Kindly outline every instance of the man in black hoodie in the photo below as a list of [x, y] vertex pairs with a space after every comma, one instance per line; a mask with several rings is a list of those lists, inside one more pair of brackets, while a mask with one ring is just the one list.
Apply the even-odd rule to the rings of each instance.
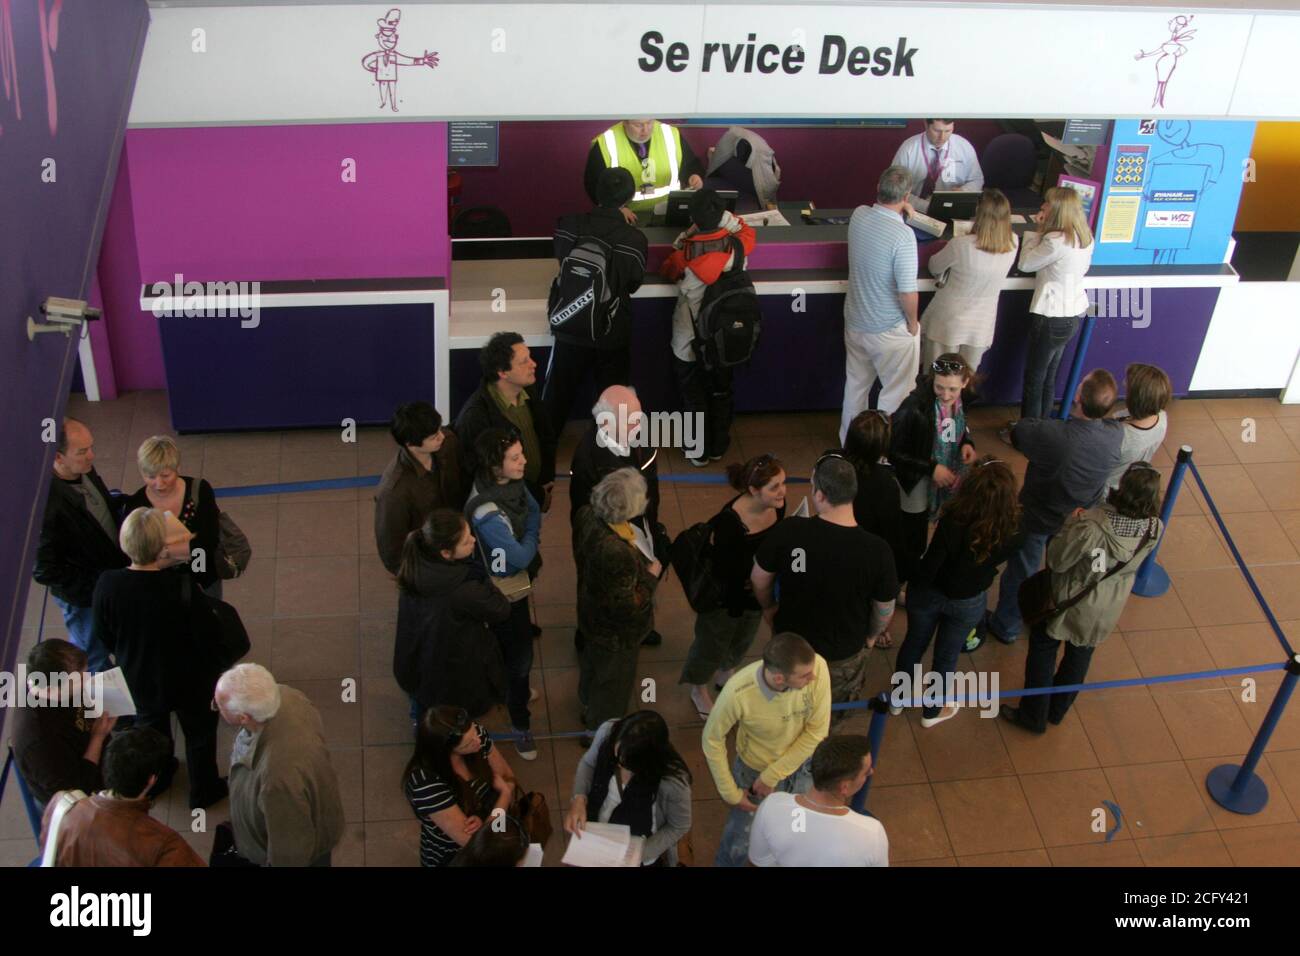
[[[594, 304], [596, 322], [565, 323], [552, 328], [555, 339], [545, 377], [543, 397], [555, 435], [562, 433], [577, 392], [589, 372], [594, 372], [596, 391], [630, 382], [631, 295], [641, 286], [645, 271], [648, 241], [638, 229], [627, 224], [619, 210], [634, 194], [635, 184], [629, 171], [620, 167], [602, 170], [597, 182], [597, 207], [589, 213], [562, 217], [557, 223], [554, 239], [555, 256], [562, 265], [576, 247], [603, 260], [605, 290], [608, 294], [608, 306]], [[557, 294], [552, 305], [558, 309], [564, 305]]]
[[92, 598], [99, 575], [106, 570], [126, 567], [130, 562], [119, 547], [120, 514], [106, 486], [94, 468], [93, 434], [81, 421], [66, 417], [58, 434], [58, 442], [34, 568], [34, 580], [49, 587], [51, 595], [63, 613], [70, 641], [88, 654], [88, 670], [95, 673], [112, 667], [108, 649], [93, 634]]

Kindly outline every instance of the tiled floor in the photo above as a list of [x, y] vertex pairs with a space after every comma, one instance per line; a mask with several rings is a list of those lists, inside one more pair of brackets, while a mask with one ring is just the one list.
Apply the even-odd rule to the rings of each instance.
[[[1300, 703], [1293, 702], [1259, 768], [1272, 796], [1265, 813], [1245, 818], [1220, 810], [1204, 791], [1205, 773], [1220, 763], [1241, 761], [1281, 680], [1276, 671], [1246, 679], [1233, 677], [1086, 693], [1064, 723], [1039, 739], [972, 711], [925, 731], [914, 716], [890, 719], [869, 805], [890, 833], [893, 863], [903, 865], [1245, 865], [1300, 864]], [[374, 553], [371, 488], [227, 499], [222, 503], [249, 536], [256, 554], [248, 575], [226, 587], [254, 636], [251, 658], [309, 695], [321, 710], [343, 790], [349, 830], [334, 860], [343, 865], [415, 865], [419, 830], [400, 791], [400, 772], [410, 752], [407, 704], [390, 675], [396, 592]], [[1180, 443], [1190, 444], [1219, 510], [1291, 640], [1300, 643], [1300, 407], [1244, 399], [1176, 402], [1168, 441], [1155, 462], [1168, 474]], [[1131, 598], [1116, 633], [1098, 650], [1089, 679], [1103, 681], [1279, 662], [1283, 656], [1191, 480], [1187, 481], [1160, 556], [1174, 587], [1160, 599]], [[184, 473], [201, 473], [217, 487], [380, 473], [393, 451], [384, 429], [366, 429], [349, 445], [331, 431], [183, 437]], [[535, 614], [545, 633], [537, 642], [535, 729], [541, 733], [577, 730], [574, 575], [568, 544], [567, 499], [562, 481], [542, 534], [546, 567], [536, 586]], [[691, 638], [692, 617], [676, 582], [661, 590], [656, 619], [665, 644], [642, 652], [642, 672], [656, 682], [658, 701], [695, 776], [695, 846], [698, 862], [711, 861], [725, 815], [699, 751], [700, 721], [676, 681]], [[144, 437], [170, 428], [164, 394], [136, 393], [105, 404], [73, 400], [70, 410], [94, 428], [99, 470], [110, 487], [137, 488], [133, 452]], [[772, 450], [784, 458], [791, 476], [806, 476], [816, 455], [833, 444], [837, 415], [771, 414], [740, 418], [730, 459]], [[542, 740], [539, 759], [529, 764], [505, 752], [526, 786], [546, 793], [558, 825], [580, 753], [576, 742]], [[722, 486], [663, 481], [661, 515], [671, 534], [710, 516], [729, 495]], [[12, 783], [0, 806], [0, 863], [21, 866], [35, 850]], [[983, 647], [965, 666], [999, 671], [1003, 689], [1022, 687], [1024, 645]], [[183, 779], [154, 809], [206, 855], [210, 835], [192, 832]], [[1023, 459], [996, 441], [1001, 408], [973, 411], [977, 443], [1023, 470]], [[32, 588], [21, 653], [35, 640], [45, 590]], [[871, 659], [870, 688], [886, 689], [893, 653], [879, 652]], [[662, 471], [691, 478], [699, 474], [670, 451]], [[1120, 806], [1124, 825], [1109, 843], [1103, 831], [1114, 825], [1102, 801]], [[45, 609], [45, 636], [65, 633], [53, 603]], [[356, 680], [356, 702], [343, 701], [343, 681]], [[577, 433], [572, 425], [559, 455], [566, 462]], [[849, 733], [866, 730], [865, 716], [846, 723]], [[208, 817], [207, 830], [226, 813], [222, 803]], [[906, 614], [900, 610], [891, 630], [903, 634]], [[790, 501], [796, 505], [808, 486], [794, 485]]]

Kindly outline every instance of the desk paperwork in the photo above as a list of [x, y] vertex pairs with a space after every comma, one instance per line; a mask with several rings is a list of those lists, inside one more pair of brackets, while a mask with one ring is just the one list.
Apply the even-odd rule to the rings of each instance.
[[565, 865], [584, 867], [637, 867], [641, 865], [645, 841], [644, 837], [633, 837], [627, 825], [589, 822], [584, 827], [581, 837], [573, 836], [562, 860]]
[[752, 227], [756, 228], [767, 226], [790, 226], [790, 223], [779, 210], [773, 209], [759, 212], [742, 214], [737, 217]]
[[937, 238], [942, 237], [946, 228], [946, 223], [919, 212], [914, 212], [907, 219], [908, 224]]

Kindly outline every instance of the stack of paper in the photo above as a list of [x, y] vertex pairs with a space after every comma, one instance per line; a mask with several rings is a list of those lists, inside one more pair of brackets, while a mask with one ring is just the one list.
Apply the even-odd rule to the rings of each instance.
[[779, 210], [766, 210], [766, 211], [744, 214], [737, 217], [752, 227], [771, 226], [790, 226], [789, 222]]
[[572, 837], [562, 861], [565, 865], [584, 867], [637, 867], [641, 865], [645, 839], [641, 837], [632, 837], [629, 826], [618, 824], [604, 824], [591, 822], [586, 824], [581, 836]]
[[937, 238], [942, 236], [946, 227], [946, 223], [919, 212], [914, 212], [907, 220], [908, 224]]
[[115, 717], [134, 716], [138, 714], [131, 692], [128, 687], [121, 667], [114, 667], [95, 676], [102, 677], [103, 712]]

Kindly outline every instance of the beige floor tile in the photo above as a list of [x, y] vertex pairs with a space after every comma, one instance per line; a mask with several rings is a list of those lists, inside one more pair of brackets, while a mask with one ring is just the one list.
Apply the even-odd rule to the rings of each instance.
[[1072, 709], [1078, 716], [1101, 767], [1152, 763], [1179, 759], [1181, 754], [1149, 692], [1140, 687], [1140, 693], [1119, 697], [1099, 698], [1096, 694], [1080, 695]]
[[[1265, 619], [1239, 570], [1234, 567], [1216, 570], [1171, 572], [1172, 587], [1196, 627], [1255, 622]], [[1139, 628], [1124, 628], [1122, 621], [1120, 626], [1127, 631]]]
[[1186, 420], [1183, 416], [1171, 417], [1163, 447], [1171, 457], [1175, 456], [1182, 445], [1190, 445], [1198, 467], [1210, 465], [1235, 463], [1237, 460], [1215, 423], [1209, 420]]
[[[1297, 822], [1297, 816], [1266, 757], [1256, 765], [1255, 776], [1264, 783], [1268, 790], [1269, 798], [1264, 808], [1256, 814], [1245, 815], [1236, 813], [1223, 807], [1205, 790], [1205, 803], [1216, 825], [1221, 831]], [[1245, 751], [1231, 756], [1186, 760], [1188, 771], [1205, 788], [1208, 775], [1219, 766], [1231, 766], [1239, 769], [1245, 760]]]
[[1179, 834], [1136, 840], [1135, 843], [1145, 865], [1149, 867], [1228, 867], [1234, 864], [1221, 835], [1216, 831]]
[[409, 709], [409, 698], [398, 686], [390, 674], [384, 677], [366, 678], [361, 681], [362, 742], [367, 746], [382, 744], [401, 744], [409, 746], [412, 739], [412, 725]]
[[344, 748], [361, 746], [361, 737], [362, 689], [359, 684], [356, 689], [357, 701], [344, 700], [345, 689], [340, 679], [300, 680], [282, 682], [298, 689], [306, 695], [321, 714], [327, 746]]
[[[1239, 512], [1257, 512], [1269, 510], [1269, 506], [1252, 479], [1259, 468], [1279, 467], [1275, 465], [1253, 464], [1249, 466], [1235, 464], [1197, 465], [1201, 475], [1213, 499], [1214, 504], [1221, 515]], [[1185, 488], [1201, 503], [1206, 513], [1210, 513], [1205, 504], [1198, 485], [1192, 480], [1184, 484]]]
[[364, 826], [365, 854], [365, 865], [369, 867], [419, 867], [420, 822], [412, 817], [408, 820], [375, 822], [367, 822]]
[[1290, 750], [1284, 751], [1268, 749], [1265, 759], [1273, 772], [1282, 790], [1283, 794], [1296, 812], [1300, 814], [1300, 750]]
[[277, 560], [269, 554], [263, 555], [255, 553], [245, 573], [236, 579], [224, 582], [223, 587], [224, 600], [236, 607], [242, 618], [270, 618], [276, 614], [275, 599], [276, 594]]
[[359, 635], [360, 677], [379, 677], [392, 675], [393, 669], [393, 661], [396, 627], [396, 618], [368, 617], [359, 618]]
[[1016, 770], [1020, 774], [1084, 769], [1098, 767], [1098, 762], [1077, 714], [1070, 712], [1059, 726], [1049, 725], [1047, 733], [1040, 735], [1033, 734], [1002, 720], [996, 722]]
[[358, 557], [352, 556], [289, 557], [276, 559], [275, 580], [275, 613], [277, 617], [316, 617], [328, 615], [354, 615], [358, 613]]
[[[1277, 515], [1271, 512], [1251, 512], [1224, 515], [1225, 523], [1232, 538], [1247, 565], [1253, 569], [1257, 565], [1299, 561], [1297, 549], [1288, 537]], [[1222, 540], [1221, 534], [1215, 524], [1214, 534]], [[1229, 553], [1228, 563], [1234, 562]]]
[[984, 853], [1040, 848], [1043, 844], [1018, 779], [1011, 777], [1001, 777], [936, 783], [932, 785], [954, 853], [959, 857]]
[[1015, 767], [996, 725], [999, 721], [981, 716], [981, 711], [965, 707], [955, 718], [927, 729], [921, 728], [919, 712], [914, 711], [908, 715], [908, 723], [929, 779], [933, 781], [979, 778], [1014, 774]]
[[1253, 867], [1268, 866], [1295, 867], [1300, 859], [1300, 823], [1288, 823], [1270, 826], [1262, 826], [1224, 831], [1221, 836], [1235, 865]]
[[378, 560], [368, 557], [359, 562], [358, 600], [361, 615], [396, 619], [399, 595], [396, 580]]
[[1171, 586], [1168, 592], [1158, 597], [1142, 598], [1133, 595], [1126, 603], [1118, 623], [1118, 628], [1124, 632], [1155, 629], [1193, 627], [1193, 621], [1184, 605], [1176, 588]]
[[[1271, 663], [1280, 660], [1282, 656], [1281, 646], [1268, 623], [1255, 623], [1198, 628], [1204, 645], [1213, 659], [1215, 668], [1232, 668]], [[1240, 677], [1224, 677], [1224, 683], [1231, 687], [1240, 687]]]
[[345, 820], [349, 823], [361, 822], [364, 818], [364, 790], [363, 751], [360, 747], [359, 748], [335, 749], [330, 752], [330, 761], [338, 779]]
[[365, 863], [365, 826], [359, 823], [351, 823], [344, 828], [344, 832], [338, 844], [334, 847], [331, 858], [331, 866], [337, 868], [344, 868], [363, 867]]
[[1246, 464], [1273, 462], [1300, 462], [1300, 452], [1290, 440], [1281, 423], [1271, 416], [1244, 416], [1240, 418], [1220, 419], [1215, 421], [1226, 443], [1239, 462]]
[[358, 641], [358, 619], [352, 615], [335, 617], [279, 619], [273, 622], [273, 649], [271, 670], [281, 680], [308, 680], [359, 676]]
[[[1293, 463], [1267, 463], [1252, 465], [1250, 471], [1251, 478], [1269, 508], [1274, 511], [1288, 511], [1300, 509], [1300, 469]], [[1215, 493], [1212, 487], [1211, 494]]]
[[1281, 511], [1275, 511], [1271, 512], [1286, 535], [1293, 548], [1300, 554], [1300, 511], [1293, 510]]
[[[1168, 571], [1197, 570], [1230, 566], [1233, 560], [1212, 525], [1214, 520], [1201, 515], [1183, 515], [1173, 518], [1161, 542], [1158, 557], [1159, 563]], [[1232, 517], [1255, 518], [1260, 516], [1251, 513]]]
[[365, 799], [364, 811], [367, 828], [375, 821], [401, 821], [415, 824], [415, 849], [418, 855], [418, 825], [403, 790], [404, 771], [412, 753], [412, 746], [408, 745], [365, 746], [363, 753]]
[[1073, 846], [1050, 847], [1047, 852], [1054, 866], [1061, 867], [1140, 867], [1145, 865], [1134, 840], [1107, 843], [1089, 844]]
[[1152, 693], [1164, 721], [1185, 759], [1220, 756], [1248, 750], [1253, 735], [1240, 714], [1233, 691], [1225, 688], [1208, 689], [1187, 693], [1170, 693], [1158, 688]]
[[[1106, 834], [1117, 825], [1113, 813], [1105, 805], [1105, 801], [1115, 802], [1110, 785], [1101, 769], [1020, 775], [1020, 783], [1044, 843], [1048, 847], [1089, 843], [1106, 843]], [[1127, 826], [1121, 826], [1112, 840], [1127, 840], [1133, 838]], [[1099, 833], [1096, 829], [1097, 825], [1103, 828]]]
[[1258, 586], [1275, 617], [1280, 620], [1289, 620], [1300, 619], [1300, 561], [1291, 563], [1262, 566], [1252, 566], [1250, 570]]
[[248, 570], [253, 571], [253, 563], [262, 558], [274, 558], [276, 554], [277, 532], [279, 516], [279, 507], [274, 501], [268, 502], [259, 497], [233, 497], [219, 499], [220, 509], [226, 512], [248, 538], [254, 556]]
[[287, 497], [278, 504], [278, 527], [276, 553], [280, 557], [343, 555], [358, 555], [358, 506], [356, 502], [331, 501], [298, 501]]
[[957, 861], [961, 867], [1049, 867], [1053, 865], [1047, 851], [1043, 849], [1028, 849], [1030, 850], [1006, 851], [987, 854], [960, 856]]
[[885, 828], [890, 842], [890, 865], [911, 860], [946, 857], [953, 852], [937, 801], [930, 785], [922, 784], [876, 788], [874, 783], [866, 806]]
[[1105, 768], [1104, 772], [1124, 816], [1125, 825], [1136, 839], [1190, 833], [1214, 829], [1214, 824], [1202, 798], [1200, 784], [1192, 779], [1183, 761], [1168, 762]]
[[[1140, 670], [1142, 676], [1151, 677], [1211, 670], [1216, 666], [1195, 628], [1181, 628], [1151, 631], [1132, 631], [1125, 633], [1124, 639]], [[1177, 689], [1188, 689], [1201, 685], [1197, 684], [1168, 685]]]

